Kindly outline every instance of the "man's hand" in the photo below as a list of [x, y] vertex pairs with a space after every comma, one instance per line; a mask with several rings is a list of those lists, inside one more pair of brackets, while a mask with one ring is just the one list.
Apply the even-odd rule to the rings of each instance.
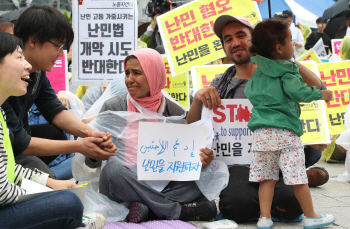
[[327, 144], [318, 144], [314, 145], [311, 145], [309, 146], [317, 150], [322, 151], [326, 149], [327, 148]]
[[48, 178], [46, 186], [51, 188], [55, 190], [60, 190], [65, 189], [78, 187], [75, 183], [74, 181], [66, 180], [56, 180], [49, 178]]
[[151, 28], [154, 30], [157, 24], [157, 20], [156, 20], [158, 16], [162, 15], [160, 14], [156, 14], [153, 18], [153, 20], [151, 24]]
[[99, 161], [103, 160], [107, 160], [110, 156], [116, 156], [115, 152], [116, 148], [113, 143], [113, 149], [111, 149], [105, 150], [105, 147], [102, 148], [98, 145], [103, 142], [103, 138], [86, 137], [78, 141], [80, 141], [80, 148], [79, 152], [86, 156], [94, 159]]
[[298, 48], [300, 48], [304, 45], [300, 42], [294, 42], [294, 45]]
[[210, 110], [216, 107], [221, 105], [221, 100], [219, 95], [215, 87], [209, 87], [207, 88], [203, 88], [197, 91], [194, 97], [194, 100], [201, 101], [204, 106]]
[[203, 148], [199, 150], [203, 153], [200, 153], [201, 158], [200, 159], [202, 163], [202, 168], [204, 168], [208, 165], [209, 165], [212, 160], [214, 159], [213, 150], [207, 148]]
[[86, 133], [88, 137], [91, 137], [99, 139], [103, 139], [103, 141], [98, 143], [97, 146], [101, 148], [103, 150], [110, 154], [114, 154], [110, 156], [114, 156], [117, 149], [117, 148], [111, 140], [112, 134], [108, 132], [106, 133], [100, 131], [96, 131], [90, 134], [91, 133], [87, 130], [86, 129]]

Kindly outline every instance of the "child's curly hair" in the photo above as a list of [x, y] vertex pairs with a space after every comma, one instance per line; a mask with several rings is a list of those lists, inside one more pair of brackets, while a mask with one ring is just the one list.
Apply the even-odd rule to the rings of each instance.
[[252, 45], [250, 48], [250, 53], [254, 55], [258, 55], [263, 56], [270, 59], [273, 59], [273, 54], [276, 50], [276, 44], [285, 45], [285, 39], [287, 35], [287, 31], [289, 27], [288, 23], [282, 19], [267, 19], [257, 24], [252, 33]]

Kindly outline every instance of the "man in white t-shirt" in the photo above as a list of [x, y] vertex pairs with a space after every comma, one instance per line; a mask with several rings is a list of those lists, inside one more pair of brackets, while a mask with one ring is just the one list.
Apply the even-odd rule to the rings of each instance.
[[287, 10], [286, 10], [281, 14], [289, 16], [286, 19], [290, 27], [289, 27], [291, 31], [292, 35], [292, 39], [294, 43], [294, 58], [298, 60], [299, 54], [298, 52], [300, 52], [304, 51], [304, 38], [299, 28], [297, 28], [293, 22], [293, 14], [291, 11]]

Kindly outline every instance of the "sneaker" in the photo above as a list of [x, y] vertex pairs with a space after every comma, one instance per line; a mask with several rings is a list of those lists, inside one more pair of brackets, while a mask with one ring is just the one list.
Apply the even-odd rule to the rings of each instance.
[[137, 223], [143, 222], [148, 220], [149, 210], [147, 206], [139, 202], [132, 202], [129, 206], [129, 213], [127, 217], [127, 220], [128, 222]]
[[104, 226], [106, 222], [106, 221], [105, 217], [101, 214], [96, 212], [85, 212], [83, 215], [82, 221], [85, 225], [84, 229], [102, 229]]
[[303, 222], [304, 228], [308, 229], [312, 229], [327, 226], [333, 224], [335, 221], [335, 219], [333, 215], [323, 214], [321, 214], [319, 218], [308, 217], [304, 217], [304, 224]]
[[210, 201], [205, 198], [204, 198], [196, 202], [190, 203], [182, 205], [181, 206], [181, 211], [180, 215], [179, 220], [188, 221], [207, 221], [211, 220], [217, 216], [217, 208], [214, 200]]
[[257, 227], [260, 229], [270, 229], [273, 225], [273, 220], [272, 222], [271, 218], [261, 217], [263, 218], [259, 218], [259, 222], [258, 220]]

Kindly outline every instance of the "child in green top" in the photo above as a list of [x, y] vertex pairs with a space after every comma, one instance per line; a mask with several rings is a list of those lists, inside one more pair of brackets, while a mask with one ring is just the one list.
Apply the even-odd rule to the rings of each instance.
[[279, 177], [279, 168], [282, 172], [285, 184], [294, 186], [294, 193], [300, 204], [305, 216], [304, 228], [316, 228], [332, 224], [335, 220], [332, 215], [318, 215], [314, 211], [305, 170], [305, 159], [303, 145], [299, 137], [303, 134], [299, 118], [300, 114], [299, 102], [309, 102], [320, 99], [328, 101], [332, 98], [332, 93], [326, 90], [321, 91], [315, 87], [309, 87], [303, 82], [296, 64], [291, 61], [294, 51], [292, 40], [292, 35], [285, 21], [270, 19], [259, 23], [252, 32], [252, 45], [250, 52], [258, 55], [250, 59], [259, 67], [246, 84], [244, 93], [253, 105], [252, 115], [248, 126], [253, 132], [252, 157], [251, 162], [249, 180], [255, 182], [260, 182], [259, 193], [260, 210], [261, 214], [257, 224], [258, 228], [270, 228], [273, 224], [271, 217], [271, 206], [273, 197], [274, 187]]

